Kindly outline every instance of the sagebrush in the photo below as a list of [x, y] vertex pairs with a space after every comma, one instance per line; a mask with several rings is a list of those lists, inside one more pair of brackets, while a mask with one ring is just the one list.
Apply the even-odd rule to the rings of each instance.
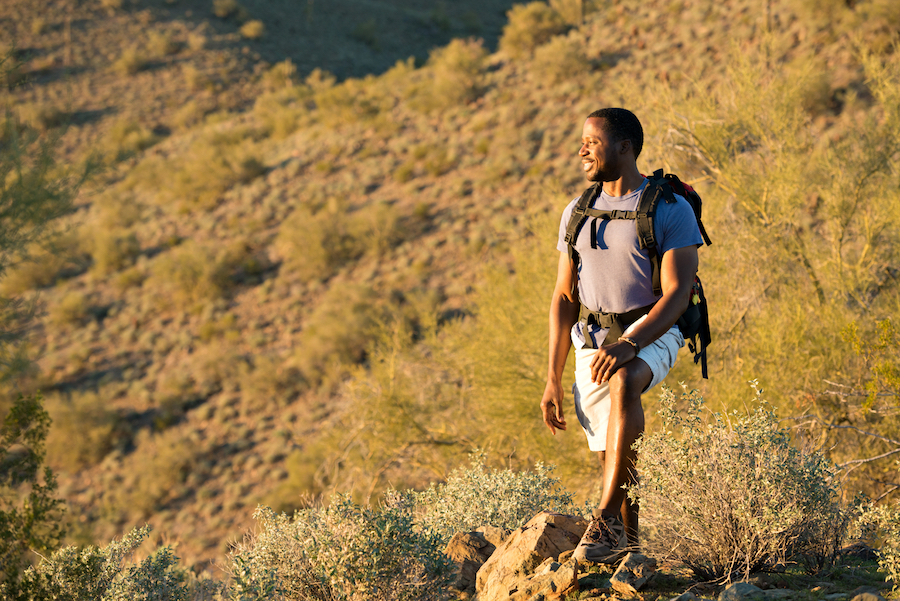
[[849, 515], [841, 506], [835, 471], [823, 455], [793, 447], [789, 432], [780, 428], [773, 412], [762, 403], [757, 389], [756, 407], [745, 414], [711, 414], [706, 422], [702, 417], [702, 399], [696, 391], [676, 396], [671, 389], [663, 390], [660, 409], [664, 430], [647, 435], [636, 443], [640, 481], [629, 492], [642, 506], [642, 525], [653, 533], [646, 547], [656, 556], [672, 558], [685, 564], [704, 580], [725, 579], [783, 566], [790, 561], [801, 561], [807, 568], [819, 568], [836, 557], [849, 522]]

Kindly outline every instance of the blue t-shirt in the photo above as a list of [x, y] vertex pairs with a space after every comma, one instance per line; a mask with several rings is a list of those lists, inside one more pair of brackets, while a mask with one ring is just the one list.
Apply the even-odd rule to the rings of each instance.
[[[581, 258], [578, 277], [578, 292], [581, 303], [591, 311], [623, 313], [654, 303], [659, 297], [653, 294], [651, 267], [647, 251], [640, 249], [635, 220], [605, 220], [589, 217], [582, 228], [574, 245]], [[654, 228], [660, 257], [669, 250], [704, 244], [691, 206], [683, 197], [676, 195], [676, 203], [669, 203], [663, 199], [658, 203], [654, 220]], [[646, 178], [639, 189], [625, 196], [613, 197], [602, 191], [592, 206], [600, 210], [636, 211], [641, 194], [647, 183]], [[567, 252], [565, 234], [571, 214], [578, 199], [576, 198], [565, 208], [560, 222], [557, 249], [561, 252]], [[577, 348], [584, 343], [580, 328], [577, 323], [572, 333]], [[591, 228], [596, 219], [596, 248], [591, 247]], [[599, 342], [606, 333], [598, 328], [590, 332]]]

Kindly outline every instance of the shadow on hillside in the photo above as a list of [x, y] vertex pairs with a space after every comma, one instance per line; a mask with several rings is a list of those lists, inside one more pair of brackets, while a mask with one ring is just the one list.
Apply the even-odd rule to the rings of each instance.
[[[461, 0], [424, 3], [407, 0], [305, 0], [240, 0], [245, 13], [219, 18], [212, 14], [209, 0], [188, 0], [165, 6], [154, 0], [142, 0], [131, 9], [136, 13], [150, 9], [157, 21], [181, 21], [192, 24], [194, 30], [206, 27], [207, 32], [227, 36], [226, 45], [239, 49], [249, 57], [275, 63], [290, 57], [302, 77], [317, 68], [329, 71], [341, 79], [382, 73], [398, 61], [413, 56], [418, 63], [424, 62], [433, 48], [445, 46], [452, 38], [481, 37], [490, 50], [495, 50], [506, 19], [506, 13], [516, 2], [512, 0]], [[242, 20], [261, 20], [266, 32], [257, 40], [242, 39], [239, 32]]]

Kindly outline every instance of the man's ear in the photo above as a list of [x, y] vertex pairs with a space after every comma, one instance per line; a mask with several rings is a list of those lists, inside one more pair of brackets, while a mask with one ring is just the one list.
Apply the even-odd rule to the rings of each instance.
[[620, 141], [621, 146], [620, 149], [620, 154], [624, 155], [629, 151], [627, 150], [632, 149], [632, 147], [631, 140], [627, 139], [624, 139]]

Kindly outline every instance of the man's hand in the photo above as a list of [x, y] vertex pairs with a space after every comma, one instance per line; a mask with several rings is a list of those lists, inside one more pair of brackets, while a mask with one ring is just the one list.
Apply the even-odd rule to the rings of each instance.
[[635, 349], [632, 345], [624, 341], [619, 341], [610, 345], [600, 347], [591, 362], [591, 369], [592, 381], [599, 384], [607, 382], [618, 368], [636, 357]]
[[541, 409], [544, 422], [555, 436], [556, 429], [563, 431], [567, 429], [562, 407], [563, 397], [562, 391], [559, 382], [552, 381], [548, 381], [541, 403]]

